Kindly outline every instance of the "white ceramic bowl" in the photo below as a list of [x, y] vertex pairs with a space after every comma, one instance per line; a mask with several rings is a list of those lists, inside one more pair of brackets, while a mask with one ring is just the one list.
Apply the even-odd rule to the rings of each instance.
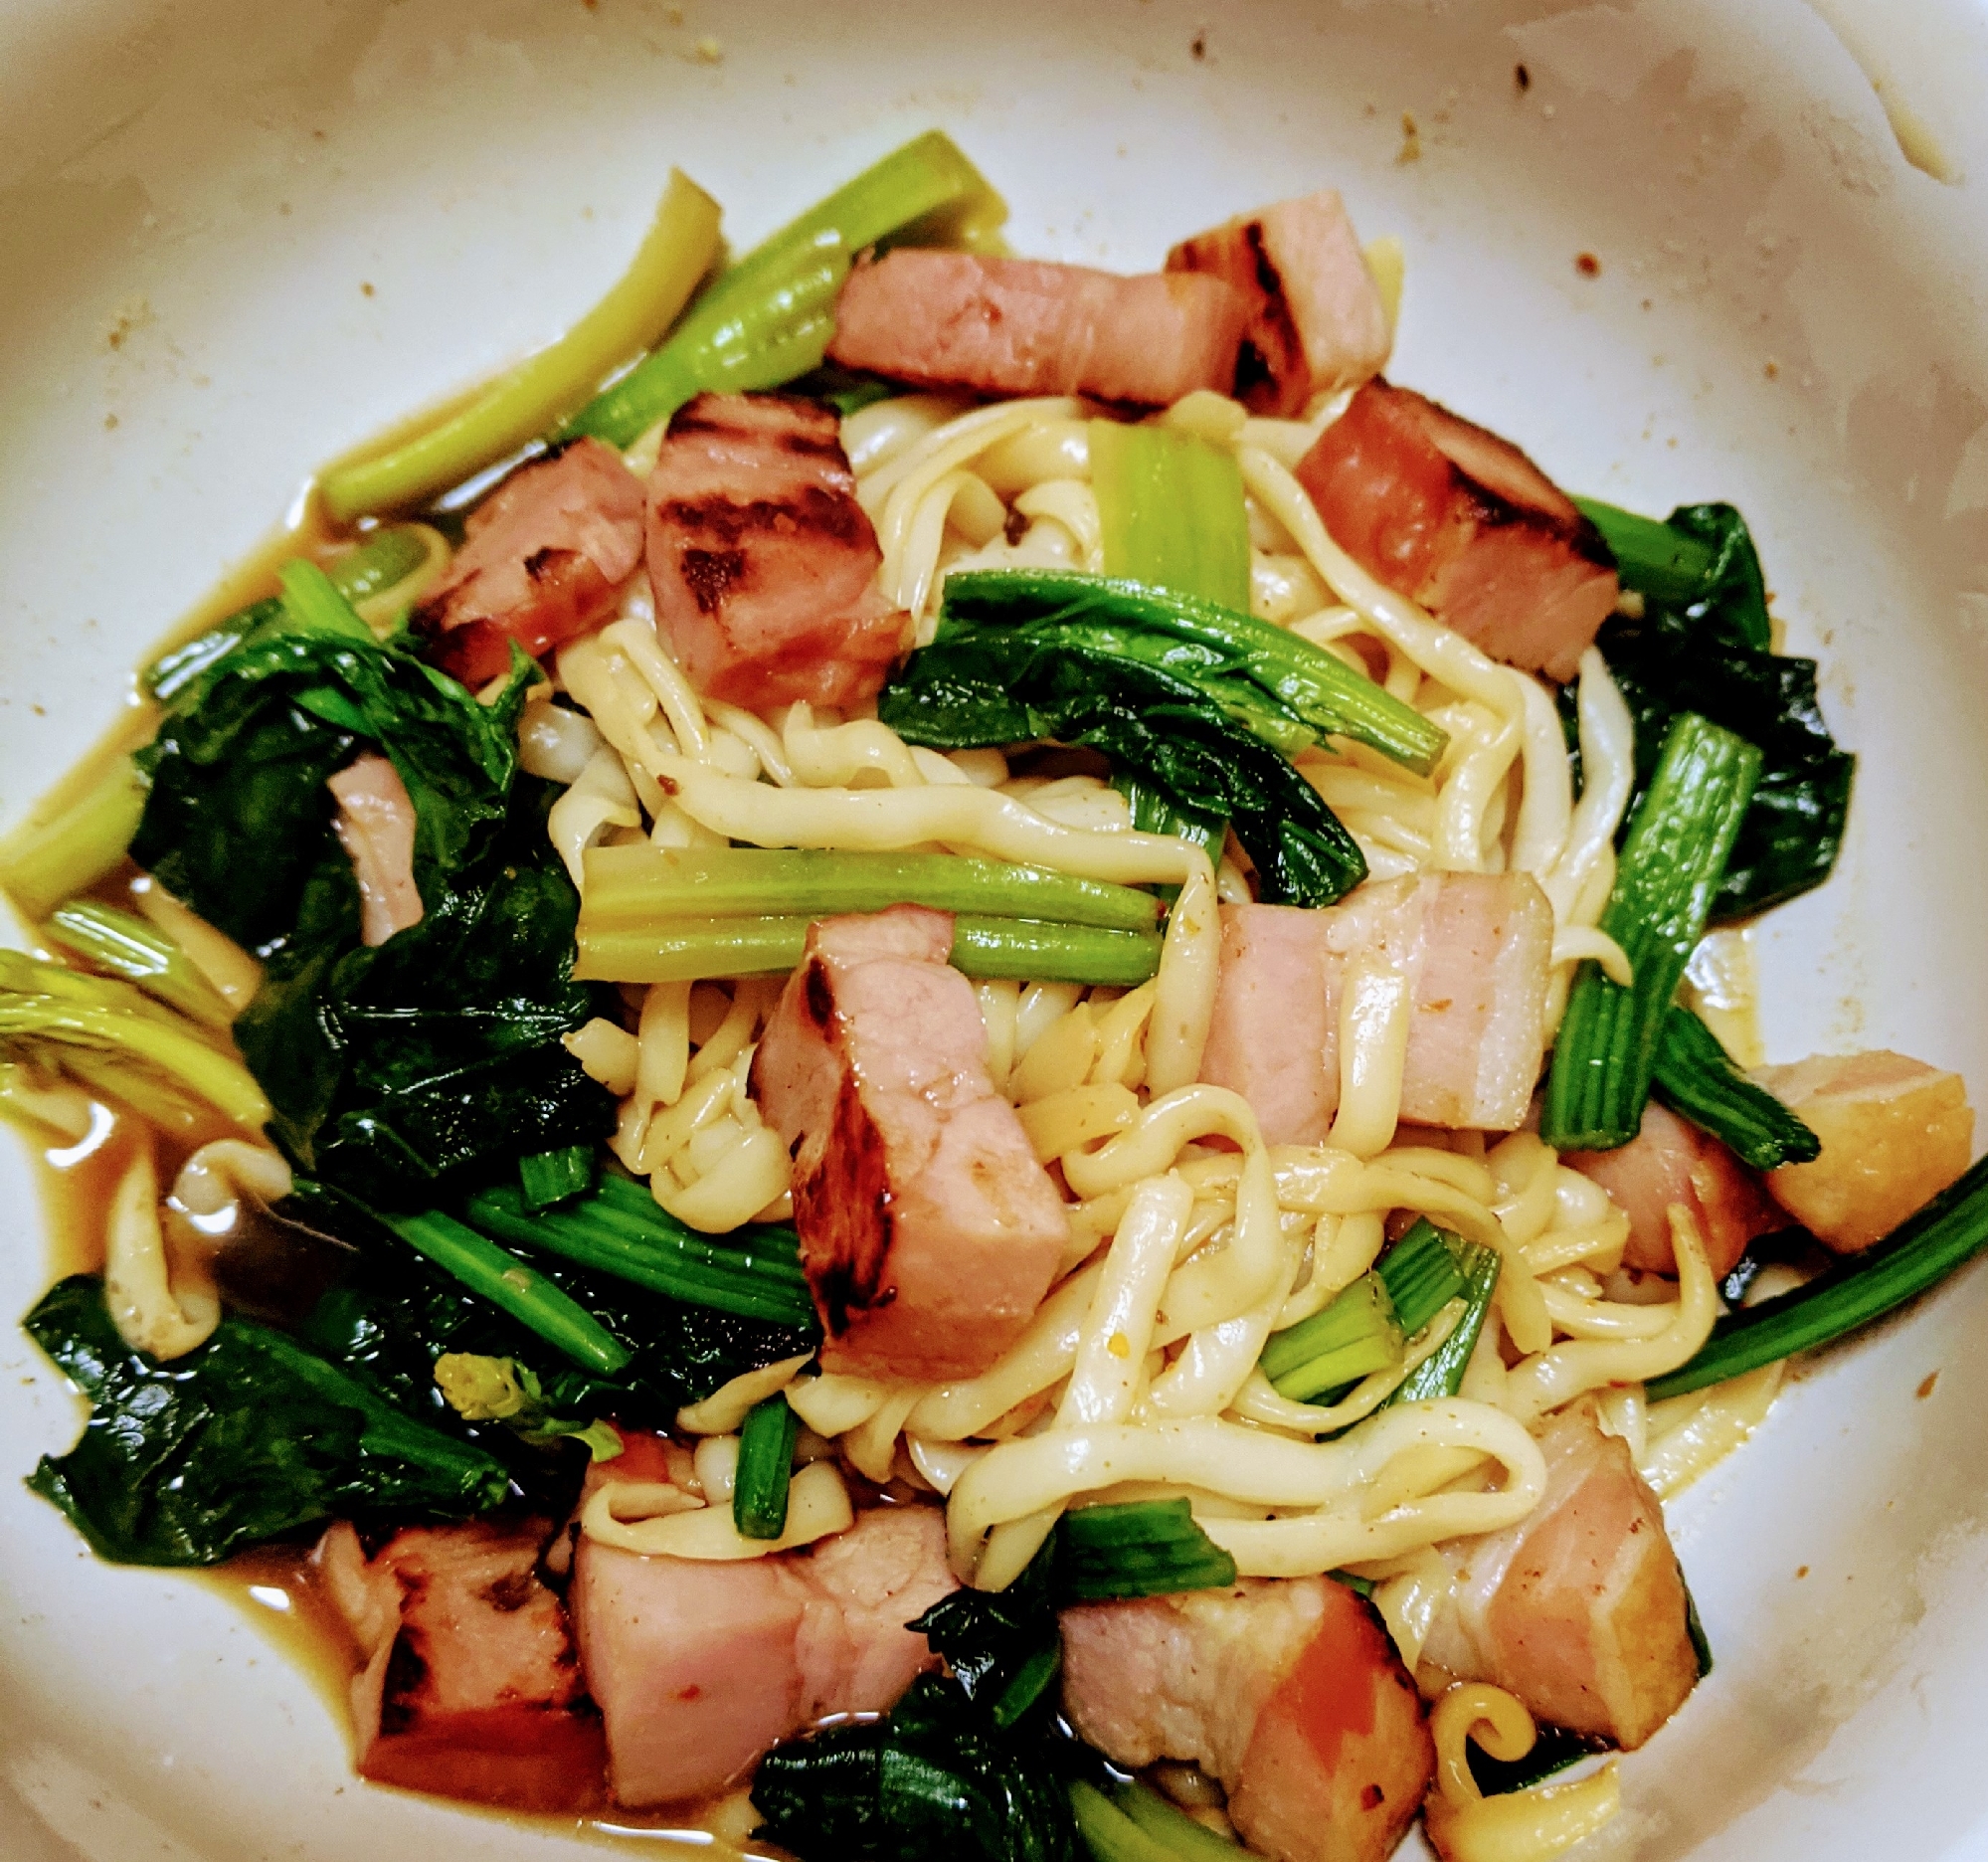
[[[621, 270], [671, 162], [708, 186], [745, 244], [916, 129], [946, 125], [1008, 195], [1019, 250], [1131, 269], [1156, 264], [1170, 240], [1250, 205], [1329, 182], [1345, 189], [1363, 233], [1402, 235], [1409, 280], [1394, 373], [1523, 443], [1563, 482], [1645, 509], [1723, 496], [1751, 517], [1794, 649], [1821, 652], [1831, 722], [1863, 756], [1850, 847], [1831, 886], [1773, 917], [1763, 937], [1771, 1054], [1889, 1043], [1988, 1081], [1988, 867], [1972, 850], [1987, 813], [1988, 216], [1979, 186], [1946, 186], [1905, 165], [1871, 85], [1826, 21], [1794, 0], [1645, 0], [1632, 8], [1552, 0], [1011, 1], [997, 7], [627, 0], [8, 0], [0, 30], [0, 820], [11, 819], [114, 717], [140, 652], [277, 521], [313, 464], [556, 333]], [[1624, 1769], [1627, 1810], [1594, 1854], [1810, 1861], [1988, 1854], [1976, 1772], [1988, 1687], [1986, 1280], [1976, 1272], [1800, 1383], [1751, 1444], [1672, 1509], [1719, 1665], [1673, 1725]], [[100, 1567], [17, 1478], [77, 1426], [70, 1395], [10, 1327], [0, 1354], [0, 1851], [17, 1862], [537, 1857], [578, 1842], [357, 1784], [336, 1711], [236, 1606], [192, 1580]], [[1988, 17], [1979, 0], [1832, 0], [1827, 9], [1954, 170], [1988, 180]], [[0, 1308], [11, 1321], [48, 1274], [26, 1158], [0, 1154]]]

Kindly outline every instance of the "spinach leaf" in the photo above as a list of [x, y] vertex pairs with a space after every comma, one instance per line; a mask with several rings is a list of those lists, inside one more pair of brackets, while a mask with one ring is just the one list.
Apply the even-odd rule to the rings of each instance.
[[476, 865], [445, 883], [421, 922], [374, 949], [356, 942], [356, 894], [342, 850], [334, 843], [303, 891], [295, 930], [270, 961], [263, 990], [235, 1026], [238, 1045], [275, 1108], [274, 1133], [298, 1164], [366, 1200], [406, 1209], [433, 1204], [449, 1191], [513, 1173], [520, 1156], [600, 1140], [612, 1119], [612, 1098], [565, 1052], [559, 1037], [596, 1013], [597, 993], [570, 980], [579, 899], [543, 828], [555, 789], [528, 777], [512, 784], [507, 818]]
[[[1637, 798], [1647, 785], [1669, 725], [1679, 712], [1695, 711], [1761, 748], [1762, 772], [1715, 900], [1713, 923], [1751, 916], [1822, 883], [1841, 851], [1856, 760], [1837, 746], [1821, 713], [1815, 660], [1769, 652], [1769, 625], [1760, 568], [1745, 522], [1729, 505], [1681, 507], [1668, 520], [1692, 573], [1683, 574], [1675, 561], [1640, 575], [1635, 558], [1622, 557], [1623, 585], [1645, 595], [1643, 617], [1615, 616], [1605, 623], [1596, 642], [1629, 706], [1636, 728]], [[1566, 686], [1559, 698], [1572, 735], [1573, 690]]]
[[986, 1706], [998, 1727], [1013, 1726], [1036, 1705], [1061, 1662], [1057, 1610], [1061, 1532], [1059, 1527], [1009, 1587], [997, 1592], [963, 1587], [937, 1602], [909, 1626], [925, 1634], [931, 1647], [942, 1656], [969, 1699]]
[[1041, 1740], [998, 1729], [958, 1681], [928, 1675], [919, 1678], [887, 1718], [865, 1725], [841, 1726], [776, 1747], [761, 1763], [751, 1793], [769, 1835], [806, 1857], [910, 1862], [945, 1856], [963, 1862], [1075, 1862], [1081, 1853], [1064, 1783]]
[[1095, 748], [1153, 793], [1156, 802], [1188, 819], [1228, 821], [1256, 866], [1264, 900], [1314, 906], [1332, 904], [1365, 876], [1365, 862], [1352, 837], [1293, 765], [1195, 686], [1167, 668], [1110, 652], [1066, 631], [985, 627], [957, 617], [944, 620], [934, 643], [915, 654], [879, 698], [879, 717], [908, 740], [946, 750], [1043, 740]]
[[56, 1284], [23, 1323], [31, 1335], [92, 1402], [91, 1414], [78, 1445], [63, 1457], [44, 1457], [28, 1485], [65, 1511], [98, 1555], [117, 1562], [156, 1566], [212, 1566], [240, 1550], [356, 1510], [457, 1518], [488, 1510], [503, 1501], [510, 1485], [504, 1464], [489, 1452], [405, 1415], [357, 1380], [275, 1330], [230, 1315], [205, 1345], [165, 1365], [125, 1346], [108, 1315], [100, 1279], [79, 1274]]
[[502, 821], [516, 763], [516, 724], [534, 669], [518, 654], [510, 684], [491, 706], [403, 648], [300, 621], [280, 606], [174, 691], [154, 740], [135, 757], [150, 786], [131, 855], [167, 888], [232, 937], [265, 955], [293, 933], [305, 886], [335, 840], [329, 830], [335, 806], [323, 783], [361, 748], [374, 744], [392, 760], [416, 808], [415, 876], [426, 905], [439, 904], [445, 880], [468, 864]]

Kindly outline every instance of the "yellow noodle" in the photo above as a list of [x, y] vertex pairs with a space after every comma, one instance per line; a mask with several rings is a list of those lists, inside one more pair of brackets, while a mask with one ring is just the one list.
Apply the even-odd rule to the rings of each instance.
[[687, 982], [650, 984], [644, 996], [637, 1036], [639, 1058], [633, 1091], [652, 1104], [673, 1105], [683, 1092], [689, 1056], [688, 1007], [690, 986]]
[[1036, 1099], [1019, 1107], [1020, 1122], [1038, 1161], [1045, 1163], [1072, 1153], [1135, 1124], [1140, 1109], [1137, 1097], [1130, 1089], [1115, 1082], [1074, 1087]]
[[914, 394], [891, 398], [851, 414], [841, 424], [840, 439], [852, 469], [859, 478], [870, 475], [906, 454], [925, 437], [954, 420], [972, 405], [965, 397], [941, 394]]
[[1696, 1221], [1684, 1205], [1672, 1205], [1669, 1213], [1674, 1251], [1679, 1267], [1679, 1299], [1651, 1310], [1666, 1316], [1666, 1324], [1648, 1339], [1576, 1339], [1529, 1357], [1510, 1372], [1504, 1401], [1510, 1412], [1530, 1419], [1559, 1407], [1585, 1393], [1612, 1384], [1644, 1382], [1677, 1368], [1697, 1352], [1709, 1336], [1717, 1310], [1717, 1290]]
[[786, 1527], [778, 1539], [752, 1540], [738, 1534], [729, 1505], [671, 1505], [670, 1510], [632, 1521], [619, 1516], [630, 1498], [645, 1508], [655, 1503], [655, 1488], [645, 1483], [632, 1496], [624, 1483], [608, 1482], [596, 1490], [582, 1508], [581, 1531], [597, 1543], [649, 1556], [668, 1556], [708, 1562], [742, 1562], [797, 1548], [849, 1528], [854, 1516], [840, 1472], [832, 1461], [817, 1461], [797, 1471], [789, 1485]]
[[808, 1352], [735, 1377], [702, 1400], [678, 1409], [675, 1422], [680, 1431], [699, 1436], [736, 1433], [753, 1406], [787, 1388], [813, 1356]]
[[1075, 1361], [1083, 1326], [1103, 1266], [1101, 1262], [1071, 1274], [1060, 1283], [1038, 1309], [1021, 1337], [994, 1367], [974, 1379], [938, 1386], [927, 1392], [906, 1420], [909, 1431], [937, 1441], [956, 1442], [981, 1433], [1017, 1405], [1067, 1377]]
[[[1294, 1576], [1329, 1570], [1355, 1558], [1379, 1557], [1461, 1534], [1499, 1530], [1529, 1513], [1544, 1488], [1544, 1465], [1536, 1444], [1517, 1421], [1483, 1405], [1448, 1400], [1399, 1405], [1338, 1442], [1311, 1445], [1210, 1417], [1051, 1432], [1000, 1444], [964, 1473], [948, 1502], [948, 1532], [956, 1567], [971, 1564], [986, 1534], [996, 1525], [1126, 1480], [1162, 1480], [1268, 1507], [1318, 1509], [1299, 1516], [1263, 1521], [1208, 1519], [1203, 1526], [1248, 1575]], [[1396, 1453], [1434, 1441], [1502, 1464], [1506, 1484], [1497, 1492], [1434, 1494], [1397, 1509], [1380, 1521], [1362, 1521], [1351, 1508]]]
[[1785, 1362], [1776, 1362], [1712, 1388], [1650, 1406], [1647, 1415], [1647, 1447], [1637, 1458], [1639, 1470], [1662, 1499], [1679, 1493], [1750, 1437], [1766, 1414], [1779, 1392], [1785, 1369]]
[[263, 966], [256, 958], [169, 893], [152, 877], [146, 874], [133, 881], [128, 891], [139, 912], [178, 947], [237, 1015], [247, 1008], [262, 986]]
[[1082, 1329], [1070, 1379], [1055, 1415], [1057, 1428], [1122, 1422], [1132, 1410], [1141, 1366], [1151, 1345], [1161, 1297], [1175, 1260], [1193, 1199], [1191, 1191], [1176, 1174], [1146, 1179], [1135, 1191], [1106, 1256]]
[[105, 1227], [104, 1300], [114, 1325], [127, 1345], [163, 1361], [179, 1358], [206, 1342], [220, 1322], [220, 1302], [211, 1285], [198, 1283], [199, 1276], [184, 1271], [175, 1285], [159, 1215], [159, 1199], [151, 1132], [145, 1128], [111, 1197]]
[[1338, 1035], [1340, 1099], [1327, 1144], [1363, 1159], [1378, 1155], [1391, 1143], [1399, 1115], [1411, 1012], [1408, 980], [1381, 950], [1361, 950], [1347, 962], [1341, 986]]
[[1620, 1809], [1617, 1762], [1612, 1760], [1589, 1777], [1484, 1798], [1469, 1769], [1465, 1740], [1474, 1738], [1491, 1757], [1510, 1762], [1530, 1753], [1536, 1735], [1532, 1716], [1512, 1694], [1484, 1683], [1460, 1683], [1447, 1690], [1430, 1716], [1437, 1750], [1437, 1787], [1425, 1805], [1425, 1827], [1445, 1862], [1546, 1862], [1602, 1828]]

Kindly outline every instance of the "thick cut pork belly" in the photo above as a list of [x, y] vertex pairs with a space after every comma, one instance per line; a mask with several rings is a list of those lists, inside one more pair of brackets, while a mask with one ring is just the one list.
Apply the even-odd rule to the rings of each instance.
[[658, 629], [693, 685], [710, 698], [759, 709], [796, 701], [846, 708], [875, 696], [893, 659], [909, 646], [907, 619], [875, 585], [881, 554], [873, 528], [854, 495], [854, 482], [832, 411], [813, 402], [784, 396], [700, 394], [676, 413], [658, 453], [648, 487], [647, 554]]
[[1684, 1205], [1698, 1222], [1715, 1278], [1729, 1273], [1752, 1238], [1790, 1225], [1758, 1181], [1723, 1145], [1653, 1100], [1646, 1105], [1638, 1135], [1629, 1145], [1610, 1151], [1565, 1153], [1561, 1161], [1598, 1184], [1630, 1218], [1630, 1234], [1623, 1259], [1629, 1267], [1669, 1274], [1677, 1272], [1667, 1210], [1674, 1204]]
[[1530, 875], [1437, 873], [1363, 884], [1339, 905], [1323, 910], [1256, 904], [1222, 906], [1222, 953], [1216, 1003], [1202, 1069], [1204, 1079], [1236, 1090], [1249, 1100], [1269, 1143], [1321, 1143], [1339, 1099], [1339, 1005], [1346, 963], [1360, 951], [1382, 951], [1407, 977], [1412, 1008], [1399, 1115], [1410, 1124], [1509, 1131], [1522, 1125], [1539, 1072], [1552, 932], [1551, 907]]
[[1277, 417], [1300, 416], [1315, 395], [1355, 386], [1375, 375], [1386, 362], [1391, 340], [1387, 314], [1338, 191], [1327, 189], [1272, 205], [1178, 244], [1168, 254], [1167, 271], [1219, 277], [1243, 293], [1250, 306], [1250, 320], [1238, 361], [1234, 394], [1257, 413]]
[[1334, 539], [1383, 584], [1422, 604], [1497, 659], [1568, 680], [1619, 596], [1615, 566], [1603, 540], [1565, 494], [1518, 448], [1419, 395], [1376, 379], [1365, 384], [1301, 461], [1296, 471]]
[[605, 620], [642, 558], [642, 487], [612, 447], [588, 437], [515, 473], [466, 520], [466, 540], [445, 579], [416, 609], [411, 625], [430, 640], [429, 658], [472, 687], [505, 672], [513, 641], [533, 656]]
[[629, 1807], [687, 1800], [724, 1789], [745, 1773], [771, 1746], [832, 1714], [887, 1712], [919, 1672], [937, 1665], [924, 1637], [904, 1626], [957, 1586], [945, 1561], [943, 1516], [935, 1507], [908, 1506], [865, 1511], [849, 1530], [803, 1552], [721, 1564], [639, 1555], [582, 1539], [576, 1553], [573, 1603], [589, 1685], [604, 1717], [613, 1797]]
[[1232, 1588], [1075, 1607], [1062, 1613], [1065, 1708], [1080, 1735], [1118, 1764], [1139, 1769], [1164, 1759], [1194, 1763], [1225, 1785], [1231, 1820], [1252, 1851], [1278, 1862], [1381, 1862], [1392, 1853], [1419, 1807], [1433, 1772], [1433, 1751], [1418, 1696], [1376, 1615], [1352, 1590], [1327, 1579], [1244, 1580]]
[[1083, 394], [1110, 401], [1162, 407], [1198, 388], [1231, 392], [1250, 301], [1225, 279], [1192, 272], [1123, 276], [1076, 266], [902, 247], [853, 269], [840, 294], [828, 357], [842, 365], [931, 386], [963, 386], [988, 394], [1022, 396]]
[[952, 916], [912, 905], [817, 922], [755, 1056], [751, 1081], [762, 1112], [794, 1152], [793, 1200], [804, 1264], [826, 1335], [820, 1355], [824, 1367], [857, 1375], [932, 1380], [970, 1378], [991, 1366], [1023, 1330], [1047, 1289], [1068, 1234], [1063, 1206], [1008, 1101], [994, 1091], [987, 1070], [987, 1032], [972, 986], [947, 963], [953, 939]]
[[362, 943], [374, 947], [421, 921], [425, 911], [412, 867], [417, 819], [415, 807], [397, 770], [386, 756], [368, 752], [326, 781], [338, 807], [332, 826], [353, 866], [361, 900]]
[[1421, 1660], [1459, 1678], [1487, 1680], [1515, 1694], [1542, 1721], [1633, 1749], [1645, 1743], [1688, 1697], [1699, 1678], [1683, 1579], [1656, 1497], [1636, 1472], [1627, 1445], [1578, 1414], [1552, 1417], [1539, 1440], [1547, 1465], [1547, 1490], [1534, 1513], [1504, 1532], [1443, 1547], [1456, 1576], [1455, 1591], [1424, 1642]]
[[1822, 1153], [1809, 1164], [1786, 1166], [1767, 1175], [1767, 1188], [1778, 1204], [1834, 1251], [1857, 1251], [1880, 1239], [1966, 1171], [1972, 1151], [1973, 1116], [1961, 1077], [1887, 1049], [1842, 1056], [1816, 1056], [1796, 1063], [1758, 1068], [1752, 1078], [1788, 1105], [1821, 1139]]
[[369, 1559], [350, 1524], [330, 1527], [313, 1555], [316, 1579], [351, 1632], [365, 1662], [351, 1689], [360, 1774], [377, 1781], [522, 1811], [579, 1811], [599, 1805], [606, 1789], [602, 1723], [586, 1696], [565, 1608], [536, 1573], [548, 1529], [536, 1522], [514, 1530], [475, 1522], [400, 1531]]

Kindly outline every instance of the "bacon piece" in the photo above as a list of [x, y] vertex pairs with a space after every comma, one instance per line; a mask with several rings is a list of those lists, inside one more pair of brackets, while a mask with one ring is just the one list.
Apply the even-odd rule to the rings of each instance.
[[827, 1337], [820, 1353], [824, 1368], [858, 1375], [925, 1380], [967, 1379], [990, 1367], [1019, 1335], [1046, 1292], [1068, 1234], [1063, 1206], [1007, 1100], [994, 1092], [987, 1069], [988, 1035], [971, 984], [948, 964], [954, 931], [952, 915], [909, 905], [817, 922], [754, 1058], [751, 1081], [762, 1111], [794, 1151], [793, 1201], [803, 1260]]
[[1391, 340], [1387, 314], [1338, 191], [1326, 189], [1273, 205], [1177, 244], [1168, 255], [1167, 270], [1220, 277], [1242, 292], [1251, 306], [1250, 323], [1236, 365], [1235, 394], [1254, 411], [1272, 417], [1300, 416], [1316, 394], [1355, 386], [1373, 376], [1386, 362]]
[[1696, 1685], [1699, 1668], [1689, 1629], [1686, 1590], [1658, 1500], [1635, 1470], [1627, 1444], [1574, 1412], [1550, 1418], [1539, 1439], [1547, 1467], [1547, 1490], [1532, 1515], [1502, 1533], [1452, 1542], [1441, 1549], [1456, 1575], [1455, 1586], [1424, 1642], [1421, 1661], [1458, 1678], [1487, 1680], [1515, 1694], [1542, 1721], [1635, 1749], [1669, 1719]]
[[945, 1561], [943, 1516], [935, 1507], [907, 1506], [866, 1511], [849, 1530], [805, 1551], [727, 1564], [641, 1556], [582, 1539], [576, 1556], [573, 1599], [587, 1676], [605, 1719], [611, 1780], [616, 1800], [633, 1808], [706, 1795], [730, 1785], [773, 1744], [833, 1714], [887, 1712], [918, 1673], [938, 1665], [923, 1636], [904, 1626], [957, 1586]]
[[422, 920], [425, 908], [413, 874], [413, 849], [418, 816], [402, 780], [389, 758], [368, 751], [326, 781], [338, 807], [332, 826], [351, 863], [361, 898], [361, 934], [364, 945], [377, 946]]
[[360, 1774], [373, 1780], [516, 1810], [574, 1812], [598, 1806], [606, 1788], [602, 1724], [586, 1696], [564, 1607], [535, 1572], [549, 1529], [540, 1521], [509, 1530], [482, 1522], [402, 1530], [369, 1559], [350, 1524], [331, 1526], [312, 1555], [316, 1580], [349, 1628], [365, 1663], [350, 1685]]
[[1627, 1145], [1611, 1151], [1565, 1153], [1561, 1161], [1599, 1185], [1630, 1218], [1630, 1234], [1623, 1261], [1632, 1268], [1672, 1275], [1677, 1272], [1667, 1209], [1682, 1203], [1698, 1222], [1715, 1278], [1729, 1273], [1752, 1238], [1790, 1225], [1753, 1175], [1722, 1144], [1653, 1100], [1646, 1104], [1638, 1136]]
[[1245, 1580], [1230, 1589], [1080, 1606], [1063, 1611], [1064, 1706], [1080, 1736], [1121, 1766], [1141, 1768], [1165, 1759], [1195, 1763], [1227, 1788], [1229, 1816], [1251, 1850], [1280, 1862], [1379, 1862], [1391, 1854], [1417, 1810], [1433, 1773], [1433, 1751], [1420, 1700], [1375, 1613], [1349, 1588], [1324, 1578], [1284, 1581]]
[[587, 437], [515, 472], [466, 519], [466, 540], [443, 582], [415, 609], [410, 625], [429, 640], [431, 660], [473, 688], [507, 671], [513, 640], [533, 657], [605, 620], [642, 558], [642, 488], [615, 451], [600, 440]]
[[1552, 930], [1550, 905], [1529, 875], [1438, 873], [1363, 884], [1339, 905], [1323, 910], [1255, 904], [1222, 906], [1222, 963], [1201, 1077], [1240, 1092], [1253, 1106], [1267, 1143], [1322, 1143], [1339, 1100], [1339, 1000], [1346, 963], [1356, 951], [1382, 950], [1409, 979], [1412, 1006], [1400, 1113], [1406, 1122], [1453, 1128], [1512, 1130], [1523, 1124], [1539, 1071]]
[[1783, 1167], [1767, 1175], [1766, 1187], [1778, 1205], [1838, 1253], [1861, 1250], [1881, 1238], [1965, 1172], [1971, 1157], [1973, 1117], [1962, 1078], [1888, 1049], [1837, 1057], [1815, 1056], [1796, 1063], [1757, 1069], [1752, 1078], [1790, 1107], [1822, 1140], [1821, 1154], [1808, 1164]]
[[881, 555], [873, 528], [854, 495], [854, 482], [832, 411], [811, 401], [774, 395], [700, 395], [676, 413], [658, 454], [648, 489], [648, 566], [659, 630], [694, 685], [709, 697], [761, 710], [799, 700], [846, 709], [876, 695], [891, 661], [909, 647], [908, 620], [875, 586]]
[[1250, 308], [1249, 298], [1224, 279], [1195, 273], [1117, 275], [1078, 266], [901, 247], [876, 260], [857, 263], [840, 292], [829, 359], [909, 382], [1016, 396], [1085, 394], [1109, 401], [1160, 406], [1201, 387], [1230, 393]]
[[1493, 656], [1563, 681], [1574, 675], [1581, 655], [1616, 603], [1619, 588], [1612, 557], [1594, 526], [1520, 449], [1419, 395], [1376, 378], [1359, 389], [1340, 419], [1325, 430], [1296, 469], [1333, 538], [1384, 585], [1421, 603]]

